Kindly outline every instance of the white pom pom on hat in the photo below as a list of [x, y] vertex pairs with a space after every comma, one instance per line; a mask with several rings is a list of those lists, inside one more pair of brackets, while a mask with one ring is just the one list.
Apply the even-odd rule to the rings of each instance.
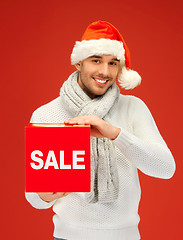
[[132, 89], [139, 85], [141, 82], [141, 77], [136, 71], [129, 69], [125, 68], [127, 67], [122, 67], [122, 74], [121, 72], [118, 76], [118, 80], [119, 84], [121, 87], [126, 89], [127, 90]]
[[131, 69], [131, 65], [130, 54], [129, 50], [123, 38], [117, 29], [111, 24], [105, 21], [100, 21], [100, 20], [90, 24], [87, 28], [82, 37], [80, 41], [76, 41], [71, 56], [71, 63], [74, 65], [79, 62], [91, 56], [96, 55], [109, 54], [115, 56], [121, 63], [123, 67], [121, 72], [118, 76], [118, 80], [119, 84], [122, 88], [128, 89], [132, 89], [141, 83], [141, 78], [139, 74], [135, 71]]

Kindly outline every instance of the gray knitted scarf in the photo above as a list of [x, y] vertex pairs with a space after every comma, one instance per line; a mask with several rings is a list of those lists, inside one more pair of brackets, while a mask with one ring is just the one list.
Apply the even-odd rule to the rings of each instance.
[[[113, 142], [106, 138], [101, 138], [91, 137], [91, 191], [85, 195], [88, 202], [93, 202], [109, 203], [114, 201], [118, 196], [118, 192], [119, 184], [115, 152]], [[67, 81], [65, 81], [60, 91], [60, 95], [65, 104], [68, 108], [75, 116], [90, 115], [96, 115], [102, 119], [106, 120], [109, 112], [113, 107], [119, 96], [119, 89], [115, 83], [109, 88], [105, 94], [96, 98], [92, 99], [84, 93], [84, 92], [80, 87], [77, 82], [78, 74], [78, 70], [70, 75]]]

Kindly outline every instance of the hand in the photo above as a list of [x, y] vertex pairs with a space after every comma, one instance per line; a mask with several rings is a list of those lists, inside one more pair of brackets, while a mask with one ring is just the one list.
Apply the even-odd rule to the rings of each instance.
[[42, 200], [46, 202], [50, 202], [56, 199], [67, 196], [69, 193], [70, 192], [40, 192], [38, 193], [37, 193]]
[[91, 125], [91, 136], [98, 137], [96, 138], [101, 138], [105, 137], [111, 140], [114, 140], [119, 134], [121, 130], [121, 129], [111, 125], [97, 116], [95, 115], [87, 115], [85, 116], [79, 116], [64, 122], [66, 124], [74, 124], [83, 125], [87, 124]]

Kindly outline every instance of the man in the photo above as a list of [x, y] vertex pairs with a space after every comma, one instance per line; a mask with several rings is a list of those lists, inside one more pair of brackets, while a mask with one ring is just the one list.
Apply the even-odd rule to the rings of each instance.
[[91, 193], [26, 193], [26, 198], [35, 208], [44, 209], [53, 206], [53, 211], [56, 213], [53, 218], [55, 227], [54, 234], [55, 239], [80, 240], [140, 240], [140, 235], [138, 229], [139, 218], [138, 211], [138, 207], [140, 199], [140, 187], [137, 169], [151, 176], [168, 179], [173, 176], [175, 169], [175, 163], [172, 155], [166, 144], [160, 134], [150, 112], [144, 103], [140, 99], [133, 96], [121, 95], [115, 81], [117, 80], [122, 88], [130, 89], [140, 84], [141, 79], [137, 72], [130, 69], [130, 53], [122, 37], [116, 28], [109, 23], [102, 21], [98, 21], [89, 25], [84, 34], [80, 42], [76, 42], [71, 57], [72, 64], [76, 66], [77, 71], [71, 74], [68, 79], [63, 85], [60, 92], [60, 96], [51, 102], [37, 109], [32, 115], [31, 122], [64, 122], [68, 124], [91, 124]]

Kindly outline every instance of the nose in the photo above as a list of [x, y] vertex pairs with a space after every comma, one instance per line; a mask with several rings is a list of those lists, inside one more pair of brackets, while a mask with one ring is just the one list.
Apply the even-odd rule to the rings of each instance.
[[99, 70], [99, 74], [103, 75], [105, 77], [109, 76], [109, 67], [107, 63], [103, 63], [102, 65], [101, 63]]

